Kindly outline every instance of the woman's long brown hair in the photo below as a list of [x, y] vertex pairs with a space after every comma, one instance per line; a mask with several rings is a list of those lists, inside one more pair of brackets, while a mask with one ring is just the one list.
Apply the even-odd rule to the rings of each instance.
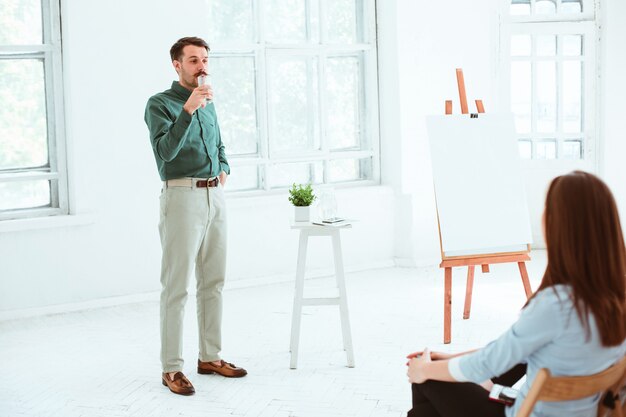
[[537, 292], [557, 284], [571, 285], [574, 305], [585, 328], [589, 331], [588, 313], [592, 313], [599, 331], [602, 345], [606, 347], [620, 345], [626, 338], [626, 250], [616, 204], [613, 196], [607, 185], [595, 175], [580, 171], [575, 171], [569, 174], [558, 177], [551, 182], [546, 199], [544, 217], [544, 230], [548, 255], [548, 265]]

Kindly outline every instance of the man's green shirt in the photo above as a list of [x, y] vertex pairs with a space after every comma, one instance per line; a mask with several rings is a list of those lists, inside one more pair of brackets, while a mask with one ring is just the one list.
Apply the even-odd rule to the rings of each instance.
[[190, 116], [182, 107], [192, 93], [174, 80], [170, 89], [152, 96], [147, 103], [145, 111], [145, 121], [149, 129], [152, 146], [161, 180], [166, 180], [186, 177], [209, 178], [217, 176], [223, 171], [230, 175], [230, 168], [226, 157], [214, 106], [212, 102], [207, 103], [206, 107], [201, 107]]

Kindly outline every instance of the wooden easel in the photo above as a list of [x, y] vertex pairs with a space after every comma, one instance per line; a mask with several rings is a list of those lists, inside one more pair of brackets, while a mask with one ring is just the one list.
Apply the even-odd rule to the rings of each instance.
[[[532, 294], [525, 262], [530, 260], [530, 245], [527, 245], [527, 251], [460, 256], [446, 256], [444, 252], [438, 215], [438, 223], [442, 261], [439, 268], [444, 268], [444, 344], [450, 344], [451, 337], [452, 267], [468, 266], [466, 290], [463, 319], [469, 319], [470, 315], [475, 265], [481, 265], [482, 273], [488, 273], [490, 264], [517, 262], [525, 293], [528, 299]], [[463, 73], [462, 69], [458, 68], [456, 72], [462, 114], [468, 114], [468, 108]], [[445, 115], [452, 115], [452, 100], [445, 100]], [[485, 112], [482, 100], [474, 100], [479, 114]], [[470, 116], [477, 117], [477, 113]]]

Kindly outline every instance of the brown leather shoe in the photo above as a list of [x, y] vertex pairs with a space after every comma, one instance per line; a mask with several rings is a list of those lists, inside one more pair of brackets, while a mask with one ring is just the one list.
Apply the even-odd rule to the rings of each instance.
[[194, 388], [190, 381], [186, 378], [182, 372], [177, 372], [170, 378], [167, 372], [162, 374], [162, 384], [168, 387], [170, 391], [176, 394], [183, 395], [192, 395], [196, 392]]
[[211, 374], [216, 373], [221, 375], [225, 377], [238, 378], [247, 375], [247, 371], [231, 363], [225, 362], [224, 360], [220, 360], [220, 365], [215, 365], [211, 362], [202, 362], [198, 359], [198, 366], [197, 370], [199, 374]]

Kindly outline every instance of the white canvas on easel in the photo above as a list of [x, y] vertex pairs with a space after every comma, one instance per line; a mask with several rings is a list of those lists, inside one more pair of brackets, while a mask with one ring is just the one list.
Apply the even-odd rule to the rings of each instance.
[[517, 263], [526, 297], [530, 297], [532, 293], [525, 263], [530, 260], [531, 231], [512, 115], [485, 114], [482, 100], [475, 100], [479, 114], [468, 115], [462, 69], [456, 69], [463, 115], [452, 116], [452, 101], [446, 101], [446, 116], [430, 116], [426, 121], [430, 142], [442, 260], [440, 267], [444, 269], [444, 343], [451, 343], [452, 268], [468, 266], [463, 319], [469, 319], [470, 315], [475, 266], [481, 266], [482, 273], [488, 273], [490, 264]]
[[513, 115], [507, 114], [489, 114], [481, 113], [478, 118], [472, 118], [468, 115], [453, 115], [431, 116], [426, 119], [429, 138], [434, 181], [441, 235], [442, 257], [453, 257], [526, 251], [532, 240], [529, 216], [514, 127]]

